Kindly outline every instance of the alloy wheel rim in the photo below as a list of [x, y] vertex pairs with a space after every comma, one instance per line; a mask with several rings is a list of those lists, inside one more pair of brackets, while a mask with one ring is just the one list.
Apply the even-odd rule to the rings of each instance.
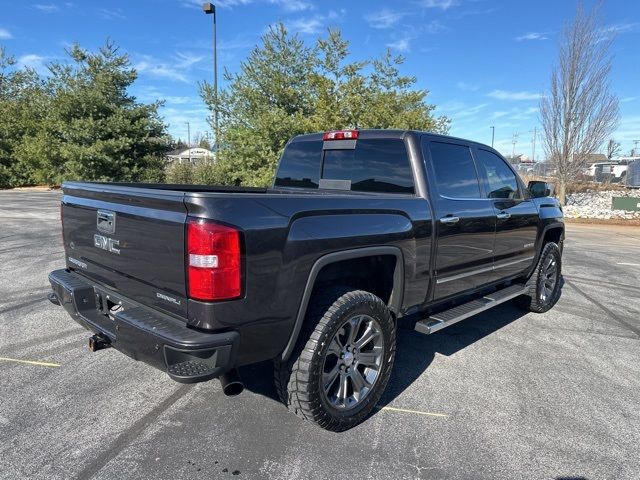
[[329, 343], [329, 347], [325, 354], [321, 379], [321, 389], [327, 401], [332, 407], [342, 410], [348, 410], [356, 407], [369, 395], [380, 376], [384, 352], [384, 341], [380, 324], [370, 316], [363, 314], [359, 314], [348, 319], [338, 330]]
[[558, 274], [557, 261], [555, 256], [551, 255], [545, 260], [543, 265], [539, 291], [540, 291], [540, 300], [544, 303], [551, 301], [558, 281]]

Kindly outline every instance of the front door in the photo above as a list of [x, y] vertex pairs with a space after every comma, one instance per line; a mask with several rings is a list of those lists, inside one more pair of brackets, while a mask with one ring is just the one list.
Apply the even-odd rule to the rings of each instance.
[[428, 174], [431, 196], [436, 217], [436, 253], [435, 257], [436, 283], [433, 300], [440, 300], [467, 290], [471, 290], [490, 282], [493, 277], [493, 253], [496, 222], [496, 217], [492, 201], [485, 198], [469, 145], [446, 140], [434, 139], [424, 136], [422, 146]]
[[477, 148], [474, 152], [481, 180], [484, 184], [486, 195], [490, 200], [495, 210], [496, 218], [496, 232], [494, 248], [494, 280], [498, 280], [522, 273], [530, 267], [534, 259], [539, 215], [535, 204], [524, 191], [514, 172], [507, 162], [494, 152], [484, 148]]

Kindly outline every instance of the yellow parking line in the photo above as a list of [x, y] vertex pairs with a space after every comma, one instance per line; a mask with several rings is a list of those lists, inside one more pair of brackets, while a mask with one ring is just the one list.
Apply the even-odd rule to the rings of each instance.
[[413, 410], [398, 408], [385, 406], [380, 408], [381, 410], [397, 412], [415, 414], [428, 416], [441, 417], [445, 418], [449, 416], [447, 414], [428, 412]]
[[3, 361], [19, 363], [33, 365], [48, 367], [60, 367], [61, 365], [57, 363], [50, 362], [46, 362], [27, 360], [16, 359], [4, 357], [0, 357], [0, 361]]

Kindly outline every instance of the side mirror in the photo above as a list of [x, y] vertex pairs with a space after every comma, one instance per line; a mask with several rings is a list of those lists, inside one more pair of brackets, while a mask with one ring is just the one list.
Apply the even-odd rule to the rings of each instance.
[[533, 198], [537, 198], [551, 196], [553, 193], [553, 185], [543, 181], [530, 181], [528, 184], [528, 189], [530, 193]]

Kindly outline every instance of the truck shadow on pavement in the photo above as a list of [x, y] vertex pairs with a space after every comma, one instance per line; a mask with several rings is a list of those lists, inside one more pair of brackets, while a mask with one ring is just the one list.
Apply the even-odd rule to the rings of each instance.
[[[411, 325], [402, 325], [398, 330], [396, 359], [390, 381], [378, 405], [382, 407], [390, 403], [409, 387], [424, 373], [431, 364], [437, 353], [449, 357], [526, 315], [525, 312], [508, 302], [451, 326], [432, 335], [423, 335], [413, 330]], [[254, 393], [265, 396], [279, 402], [273, 379], [273, 363], [269, 361], [240, 368], [240, 372], [246, 389]]]
[[445, 356], [451, 356], [523, 317], [526, 313], [510, 303], [505, 303], [455, 324], [431, 335], [425, 335], [412, 330], [412, 325], [398, 330], [396, 358], [394, 368], [388, 385], [378, 404], [381, 408], [390, 403], [412, 385], [428, 368], [434, 360], [436, 353]]

